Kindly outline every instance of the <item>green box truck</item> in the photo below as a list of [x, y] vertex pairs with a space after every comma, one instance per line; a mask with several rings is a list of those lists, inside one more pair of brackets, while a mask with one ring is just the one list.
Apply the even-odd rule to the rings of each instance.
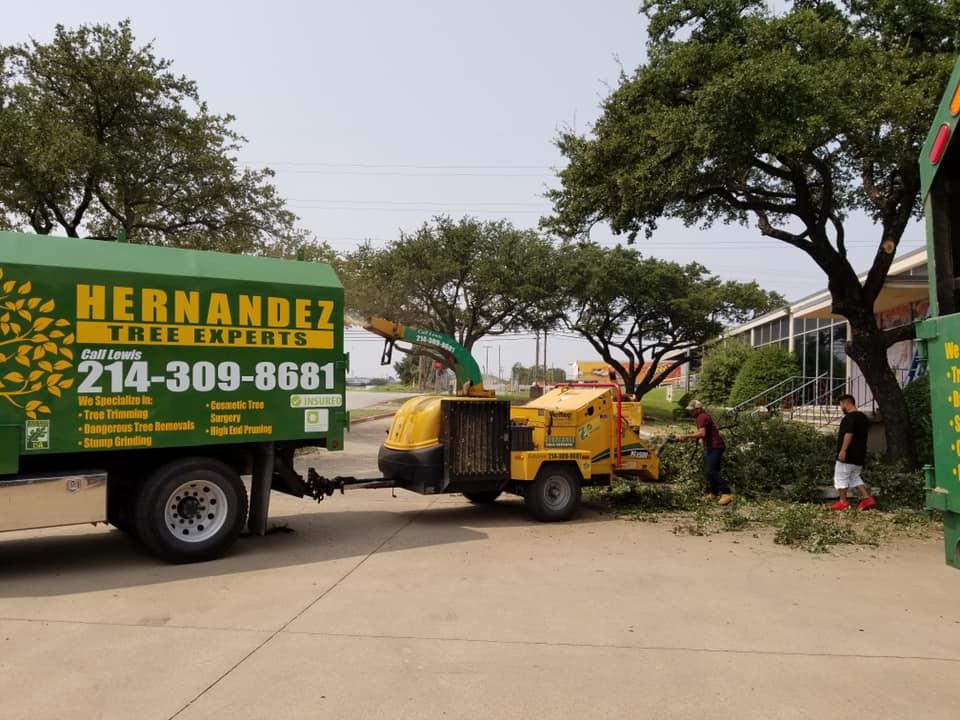
[[[347, 420], [344, 390], [347, 358], [343, 350], [343, 289], [332, 269], [325, 264], [3, 232], [0, 236], [0, 531], [106, 521], [137, 536], [150, 550], [171, 561], [213, 559], [233, 544], [248, 518], [253, 533], [264, 533], [271, 488], [299, 496], [322, 497], [322, 492], [293, 469], [293, 452], [304, 445], [340, 451]], [[249, 511], [242, 474], [252, 474]]]
[[916, 332], [926, 359], [930, 379], [932, 432], [934, 465], [925, 469], [927, 507], [943, 513], [946, 563], [960, 569], [960, 145], [955, 140], [960, 114], [960, 61], [958, 59], [920, 156], [921, 191], [926, 222], [930, 309], [928, 318], [918, 324]]

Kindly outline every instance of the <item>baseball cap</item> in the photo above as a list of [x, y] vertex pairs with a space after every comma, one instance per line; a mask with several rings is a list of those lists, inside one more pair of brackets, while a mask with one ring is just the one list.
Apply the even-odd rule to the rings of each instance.
[[692, 400], [686, 408], [687, 411], [691, 411], [697, 409], [701, 409], [704, 407], [702, 402], [697, 400]]

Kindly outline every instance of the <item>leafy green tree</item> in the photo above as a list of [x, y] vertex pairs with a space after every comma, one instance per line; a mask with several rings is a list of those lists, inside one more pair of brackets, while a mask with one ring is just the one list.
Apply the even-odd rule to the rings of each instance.
[[381, 248], [365, 243], [344, 257], [341, 269], [348, 307], [363, 318], [376, 314], [389, 319], [417, 325], [450, 335], [469, 350], [483, 336], [500, 334], [527, 327], [547, 312], [545, 308], [559, 306], [556, 292], [555, 251], [549, 242], [531, 230], [520, 230], [504, 220], [484, 222], [467, 216], [457, 221], [442, 215]]
[[731, 340], [712, 346], [706, 351], [698, 374], [697, 390], [700, 397], [707, 405], [726, 405], [732, 389], [740, 371], [751, 354], [752, 349], [748, 344], [735, 340]]
[[[799, 374], [799, 368], [795, 355], [777, 345], [767, 345], [759, 348], [752, 349], [737, 376], [726, 403], [732, 406], [749, 400], [791, 377]], [[765, 398], [765, 401], [771, 401], [777, 398]]]
[[[649, 18], [648, 61], [623, 80], [606, 102], [590, 137], [565, 132], [557, 143], [569, 163], [560, 173], [561, 187], [550, 194], [556, 211], [546, 225], [571, 237], [604, 220], [618, 233], [651, 235], [661, 218], [678, 218], [689, 224], [754, 223], [763, 235], [804, 252], [826, 274], [835, 312], [849, 320], [853, 333], [847, 351], [863, 371], [884, 416], [889, 456], [910, 461], [914, 459], [904, 398], [887, 360], [886, 348], [911, 334], [910, 327], [884, 332], [877, 325], [874, 308], [906, 226], [918, 214], [918, 153], [958, 50], [960, 4], [956, 1], [797, 0], [776, 14], [759, 0], [648, 0], [641, 5]], [[854, 210], [864, 212], [876, 222], [877, 254], [862, 282], [847, 257], [845, 221]]]
[[528, 385], [543, 379], [549, 385], [560, 383], [566, 381], [566, 371], [561, 368], [548, 368], [545, 372], [543, 367], [536, 368], [525, 366], [518, 362], [513, 365], [511, 372], [511, 378], [521, 385]]
[[411, 386], [416, 385], [420, 377], [420, 366], [423, 355], [411, 351], [411, 353], [402, 353], [402, 357], [393, 364], [393, 368], [401, 384]]
[[754, 283], [723, 282], [696, 262], [687, 265], [651, 258], [646, 260], [634, 249], [621, 247], [605, 248], [592, 242], [563, 248], [561, 281], [563, 295], [568, 299], [565, 321], [569, 328], [583, 336], [621, 378], [626, 392], [639, 397], [660, 384], [674, 369], [688, 360], [687, 354], [721, 332], [725, 324], [744, 321], [785, 303], [782, 297], [762, 290]]
[[233, 116], [212, 114], [200, 97], [195, 82], [173, 72], [171, 61], [156, 57], [151, 44], [138, 45], [128, 21], [115, 26], [98, 24], [71, 29], [58, 25], [50, 42], [31, 41], [21, 45], [0, 47], [0, 213], [12, 224], [44, 235], [58, 230], [68, 236], [114, 237], [120, 229], [133, 242], [266, 254], [277, 240], [298, 246], [308, 240], [271, 182], [273, 171], [242, 169], [234, 157], [245, 141], [233, 128]]
[[278, 237], [274, 242], [260, 248], [260, 253], [272, 257], [291, 259], [296, 259], [308, 262], [323, 262], [338, 268], [342, 259], [328, 243], [307, 237], [299, 232], [289, 236]]

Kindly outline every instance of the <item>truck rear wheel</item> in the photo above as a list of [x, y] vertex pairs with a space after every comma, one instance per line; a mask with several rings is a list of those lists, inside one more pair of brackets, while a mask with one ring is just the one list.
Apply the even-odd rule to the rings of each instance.
[[222, 462], [208, 458], [188, 458], [168, 463], [153, 473], [139, 493], [136, 506], [136, 529], [141, 541], [155, 554], [170, 562], [195, 562], [213, 559], [223, 554], [237, 539], [246, 519], [248, 503], [246, 491], [238, 474]]
[[463, 495], [468, 501], [474, 504], [492, 504], [501, 495], [501, 491], [476, 492], [464, 492]]
[[531, 513], [536, 519], [542, 522], [566, 521], [572, 518], [579, 506], [581, 498], [581, 479], [579, 473], [573, 468], [567, 465], [545, 464], [541, 468], [537, 476], [525, 494], [525, 502]]

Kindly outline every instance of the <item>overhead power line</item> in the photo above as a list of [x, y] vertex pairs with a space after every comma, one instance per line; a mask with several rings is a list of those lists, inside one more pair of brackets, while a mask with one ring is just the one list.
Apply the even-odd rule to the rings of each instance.
[[387, 207], [377, 206], [331, 206], [296, 203], [289, 203], [290, 207], [308, 210], [362, 212], [423, 212], [428, 213], [445, 208], [462, 208], [465, 213], [489, 215], [524, 214], [543, 215], [543, 210], [510, 208], [485, 208], [471, 209], [472, 205], [426, 206]]
[[553, 170], [551, 166], [544, 165], [502, 164], [430, 164], [376, 163], [341, 163], [305, 160], [301, 161], [278, 161], [239, 161], [244, 165], [271, 166], [319, 167], [326, 168], [355, 168], [388, 169], [448, 170]]
[[458, 177], [481, 178], [532, 178], [545, 179], [553, 177], [551, 173], [489, 172], [462, 172], [440, 171], [407, 171], [350, 170], [320, 169], [293, 169], [283, 171], [293, 174], [302, 175], [345, 176], [372, 177], [402, 177], [443, 178]]
[[332, 199], [328, 200], [296, 198], [292, 198], [287, 202], [296, 203], [349, 204], [372, 205], [426, 205], [449, 206], [511, 206], [544, 207], [545, 202], [503, 200], [499, 201], [441, 201], [419, 200], [400, 200], [384, 199], [380, 200], [358, 199]]

